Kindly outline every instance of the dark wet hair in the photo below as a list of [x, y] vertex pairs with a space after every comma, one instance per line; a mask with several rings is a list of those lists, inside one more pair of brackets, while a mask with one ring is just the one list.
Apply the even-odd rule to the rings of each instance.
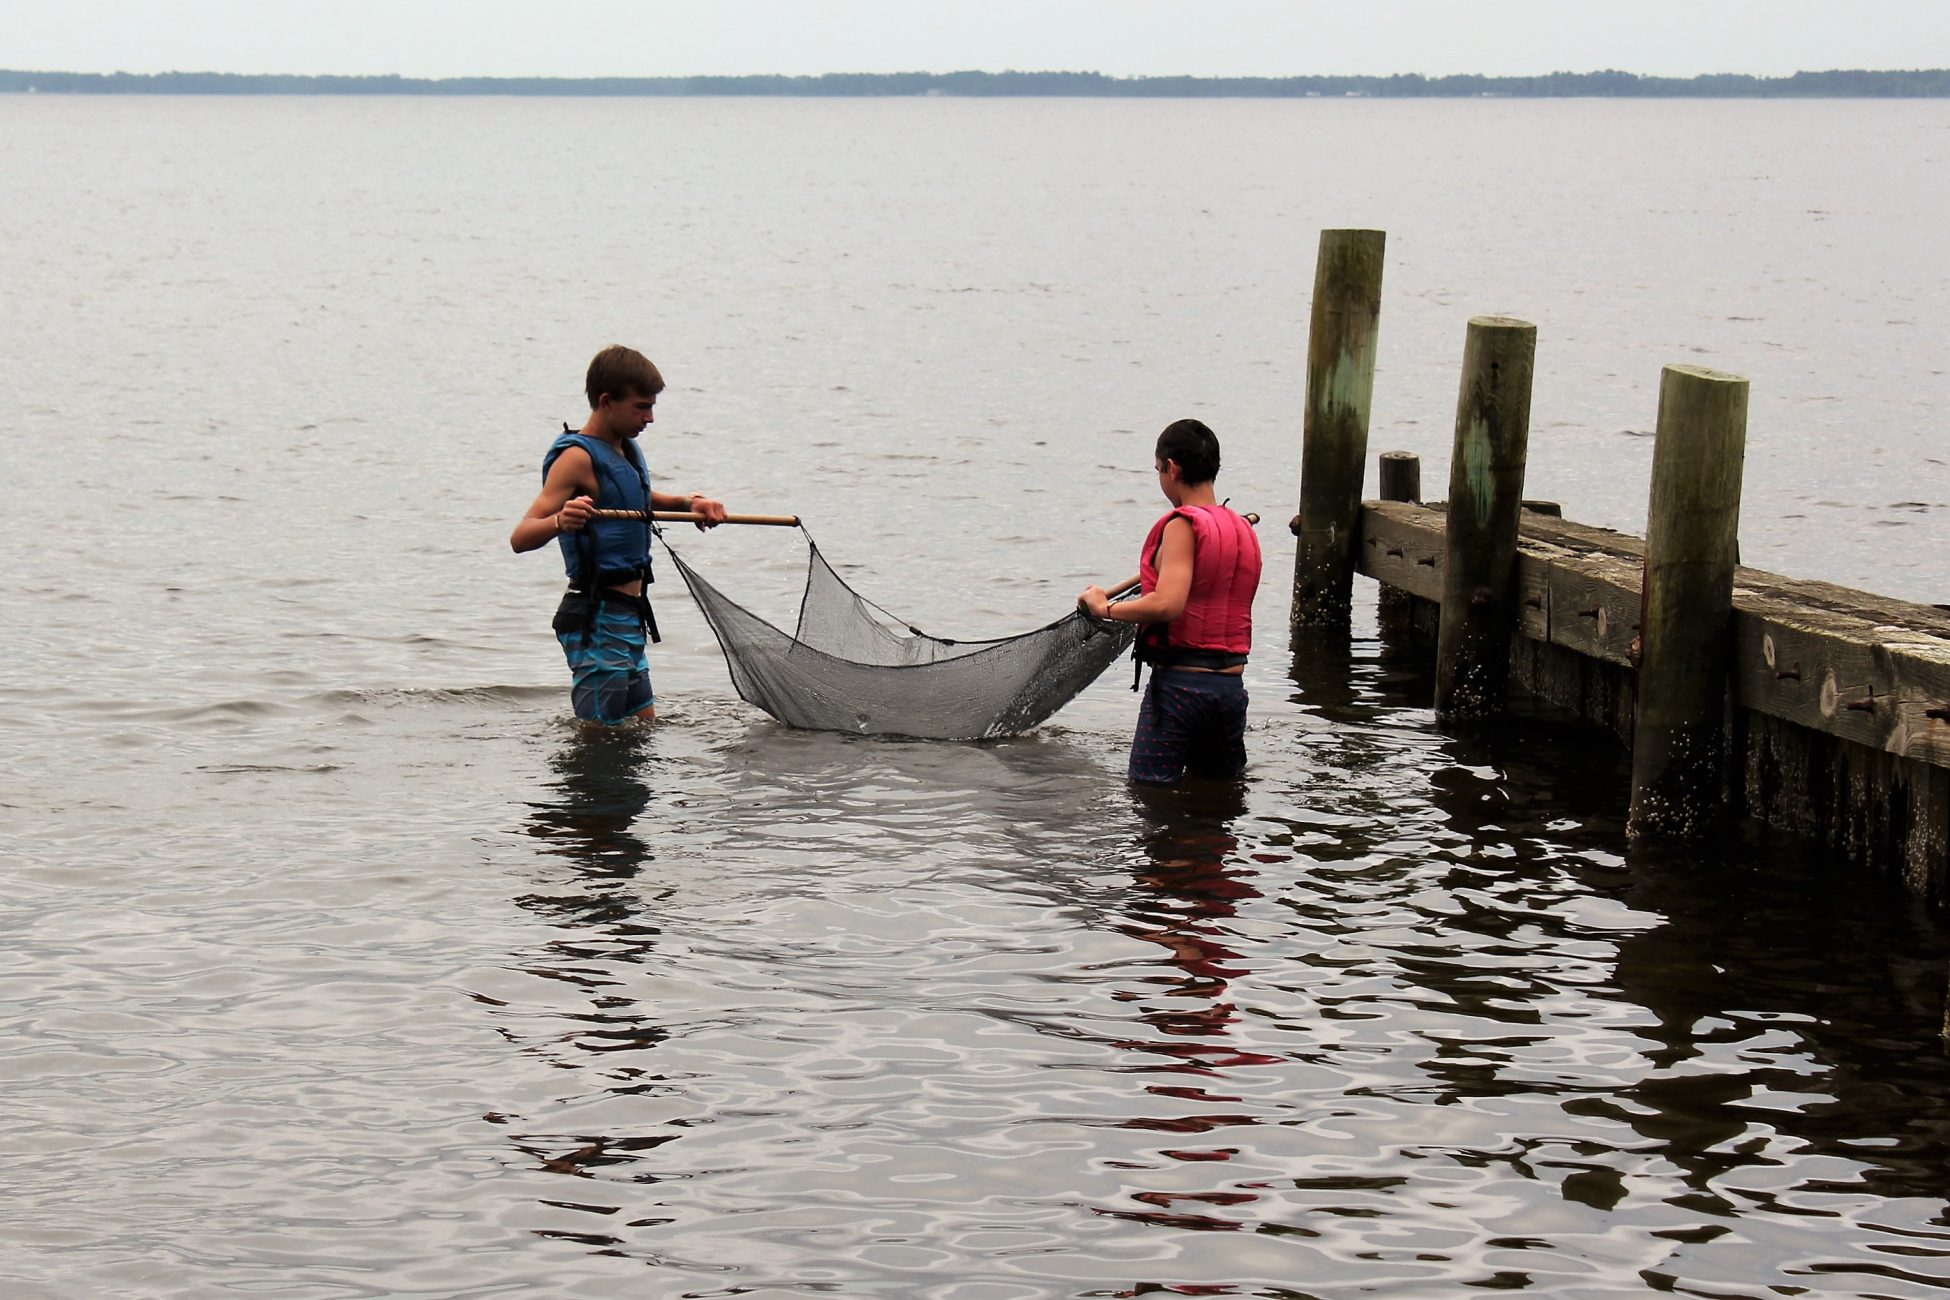
[[620, 345], [612, 345], [600, 351], [592, 360], [586, 373], [585, 390], [592, 411], [605, 393], [619, 400], [633, 396], [654, 397], [664, 389], [665, 383], [655, 365], [639, 351]]
[[1168, 460], [1178, 462], [1182, 479], [1188, 485], [1204, 484], [1216, 478], [1220, 468], [1220, 449], [1218, 439], [1211, 429], [1199, 420], [1187, 418], [1175, 421], [1164, 429], [1157, 440], [1155, 456], [1160, 465]]

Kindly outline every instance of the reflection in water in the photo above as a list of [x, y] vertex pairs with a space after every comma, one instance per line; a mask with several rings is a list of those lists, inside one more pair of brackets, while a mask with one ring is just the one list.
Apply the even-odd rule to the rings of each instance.
[[[1203, 1059], [1213, 1047], [1206, 1038], [1221, 1035], [1236, 1016], [1236, 1008], [1225, 997], [1228, 981], [1244, 976], [1240, 954], [1229, 946], [1225, 924], [1245, 901], [1260, 897], [1238, 860], [1239, 844], [1231, 823], [1244, 812], [1243, 783], [1188, 781], [1175, 788], [1132, 787], [1144, 818], [1137, 838], [1144, 857], [1134, 876], [1145, 891], [1133, 904], [1131, 916], [1116, 927], [1130, 936], [1163, 946], [1180, 975], [1158, 980], [1164, 1005], [1146, 1000], [1142, 1019], [1163, 1033], [1200, 1040], [1175, 1047], [1151, 1047], [1192, 1059]], [[1144, 995], [1124, 992], [1120, 997], [1134, 1000]]]
[[[1763, 832], [1733, 861], [1702, 861], [1680, 850], [1634, 852], [1629, 898], [1633, 907], [1662, 914], [1665, 924], [1628, 937], [1620, 944], [1615, 975], [1620, 989], [1655, 1015], [1646, 1028], [1648, 1072], [1604, 1106], [1644, 1136], [1659, 1141], [1679, 1170], [1686, 1202], [1712, 1214], [1731, 1214], [1757, 1204], [1823, 1217], [1822, 1197], [1944, 1197], [1950, 1194], [1950, 1066], [1935, 1027], [1943, 997], [1940, 962], [1889, 924], [1900, 903], [1861, 883], [1823, 875], [1805, 845]], [[1784, 1202], [1766, 1171], [1789, 1159], [1829, 1162], [1823, 1177]]]
[[[1178, 1141], [1259, 1123], [1258, 1117], [1238, 1107], [1244, 1098], [1223, 1088], [1227, 1072], [1241, 1067], [1276, 1064], [1278, 1058], [1248, 1050], [1228, 1040], [1240, 1014], [1228, 990], [1252, 973], [1228, 924], [1261, 895], [1245, 862], [1234, 823], [1245, 814], [1245, 782], [1188, 780], [1173, 788], [1131, 787], [1141, 818], [1137, 839], [1142, 852], [1133, 875], [1140, 889], [1118, 931], [1164, 949], [1173, 974], [1149, 977], [1146, 991], [1117, 990], [1114, 999], [1138, 1004], [1138, 1019], [1166, 1041], [1149, 1038], [1116, 1041], [1114, 1047], [1169, 1057], [1172, 1063], [1147, 1069], [1175, 1076], [1171, 1082], [1143, 1084], [1148, 1097], [1189, 1105], [1190, 1113], [1139, 1114], [1118, 1123], [1123, 1129], [1174, 1135], [1157, 1154], [1177, 1164], [1229, 1161], [1238, 1147]], [[1126, 1198], [1146, 1208], [1099, 1207], [1105, 1217], [1174, 1229], [1233, 1231], [1247, 1225], [1243, 1218], [1222, 1217], [1204, 1210], [1247, 1206], [1261, 1199], [1256, 1191], [1182, 1185], [1165, 1167], [1167, 1185], [1128, 1191]]]
[[1336, 629], [1295, 629], [1292, 638], [1289, 677], [1299, 689], [1293, 698], [1313, 710], [1334, 718], [1344, 718], [1360, 703], [1360, 716], [1371, 716], [1372, 702], [1363, 699], [1359, 676], [1354, 670], [1352, 644], [1347, 634]]
[[[1545, 728], [1517, 718], [1452, 744], [1453, 763], [1428, 772], [1428, 795], [1457, 839], [1435, 879], [1448, 896], [1439, 941], [1397, 950], [1395, 967], [1441, 1005], [1456, 1027], [1422, 1030], [1436, 1052], [1420, 1063], [1439, 1104], [1468, 1105], [1484, 1098], [1558, 1098], [1567, 1132], [1512, 1135], [1506, 1151], [1471, 1153], [1470, 1164], [1506, 1166], [1516, 1177], [1556, 1189], [1564, 1201], [1606, 1213], [1635, 1200], [1664, 1206], [1672, 1257], [1643, 1273], [1662, 1290], [1695, 1267], [1686, 1250], [1722, 1239], [1736, 1252], [1742, 1216], [1761, 1211], [1812, 1221], [1852, 1222], [1871, 1197], [1940, 1199], [1950, 1192], [1950, 1073], [1935, 1028], [1943, 991], [1935, 940], [1926, 927], [1891, 926], [1891, 898], [1822, 876], [1807, 846], [1765, 833], [1715, 850], [1636, 851], [1629, 863], [1608, 861], [1622, 837], [1629, 762], [1603, 732]], [[1941, 1271], [1950, 1235], [1919, 1235], [1906, 1252]], [[1827, 1261], [1809, 1273], [1903, 1276], [1877, 1264]], [[1593, 909], [1607, 895], [1619, 904], [1615, 920]]]
[[652, 802], [652, 793], [641, 772], [652, 750], [654, 730], [646, 725], [612, 728], [576, 727], [552, 759], [554, 802], [533, 805], [526, 832], [545, 843], [545, 852], [572, 859], [594, 877], [630, 879], [651, 856], [647, 842], [635, 831], [636, 822]]
[[[1947, 1076], [1929, 1038], [1935, 941], [1927, 932], [1867, 938], [1887, 907], [1865, 898], [1853, 920], [1758, 848], [1715, 872], [1620, 859], [1625, 759], [1613, 742], [1519, 719], [1464, 737], [1436, 732], [1412, 670], [1365, 651], [1295, 669], [1310, 787], [1269, 778], [1134, 792], [1115, 776], [1117, 758], [1052, 734], [999, 745], [917, 745], [791, 733], [767, 724], [573, 737], [552, 757], [552, 787], [523, 823], [543, 885], [518, 900], [554, 933], [516, 961], [557, 995], [498, 1013], [508, 1039], [553, 1069], [547, 1091], [514, 1097], [503, 1116], [526, 1168], [578, 1180], [536, 1194], [533, 1232], [686, 1279], [693, 1294], [810, 1294], [830, 1283], [877, 1294], [951, 1299], [962, 1285], [1035, 1296], [1348, 1294], [1399, 1287], [1524, 1289], [1567, 1274], [1686, 1291], [1684, 1280], [1743, 1274], [1906, 1295], [1855, 1242], [1901, 1244], [1908, 1276], [1943, 1273]], [[1082, 1250], [1098, 1263], [1099, 1291], [1025, 1275]], [[1799, 1222], [1827, 1225], [1849, 1243], [1797, 1253], [1772, 1236]], [[1905, 1198], [1923, 1203], [1898, 1231], [1869, 1220]]]
[[[655, 858], [641, 823], [655, 796], [645, 774], [654, 760], [655, 729], [642, 725], [611, 729], [576, 727], [551, 759], [553, 800], [532, 805], [525, 832], [543, 843], [545, 854], [567, 860], [574, 872], [558, 889], [522, 895], [515, 901], [558, 929], [558, 935], [522, 962], [529, 974], [577, 992], [586, 1005], [581, 1011], [558, 1007], [549, 1018], [568, 1022], [571, 1030], [549, 1041], [521, 1040], [512, 1025], [501, 1032], [526, 1050], [548, 1054], [555, 1065], [580, 1072], [578, 1090], [599, 1089], [611, 1095], [645, 1095], [661, 1089], [640, 1056], [669, 1035], [617, 976], [617, 964], [638, 965], [653, 956], [661, 930], [641, 915], [645, 896], [638, 875]], [[518, 1133], [510, 1141], [542, 1170], [586, 1178], [605, 1166], [631, 1164], [678, 1134], [650, 1135]], [[565, 1238], [604, 1250], [620, 1242], [609, 1234], [538, 1230], [540, 1235]], [[552, 1200], [546, 1204], [607, 1214], [612, 1208]], [[515, 1123], [518, 1117], [497, 1114], [496, 1123]]]

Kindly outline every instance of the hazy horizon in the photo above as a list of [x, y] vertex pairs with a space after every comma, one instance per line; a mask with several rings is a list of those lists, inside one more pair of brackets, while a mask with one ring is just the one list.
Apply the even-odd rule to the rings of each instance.
[[1555, 0], [1504, 0], [1493, 24], [1450, 0], [1375, 0], [1358, 7], [1307, 0], [1236, 0], [1219, 7], [1187, 0], [826, 0], [817, 6], [784, 0], [723, 0], [707, 8], [673, 0], [645, 0], [622, 9], [600, 0], [290, 0], [271, 7], [248, 0], [181, 0], [163, 7], [140, 0], [0, 0], [1, 63], [24, 71], [143, 75], [172, 71], [250, 75], [560, 78], [1095, 71], [1108, 77], [1525, 76], [1622, 70], [1653, 78], [1729, 74], [1779, 78], [1800, 71], [1902, 71], [1950, 67], [1950, 29], [1942, 0], [1881, 0], [1871, 21], [1843, 0], [1644, 0], [1629, 9], [1572, 7]]
[[1691, 81], [1720, 77], [1745, 77], [1776, 82], [1799, 76], [1845, 74], [1908, 75], [1950, 72], [1950, 61], [1940, 65], [1920, 64], [1900, 67], [1810, 66], [1779, 73], [1749, 73], [1724, 70], [1691, 74], [1657, 73], [1622, 67], [1553, 68], [1534, 72], [1502, 73], [1470, 69], [1441, 73], [1353, 70], [1296, 73], [1228, 73], [1224, 74], [1116, 73], [1085, 67], [1045, 68], [956, 68], [936, 70], [913, 68], [874, 71], [856, 67], [799, 73], [757, 71], [590, 74], [575, 75], [535, 74], [456, 73], [433, 76], [393, 71], [361, 72], [331, 71], [300, 73], [266, 70], [230, 70], [207, 67], [181, 67], [143, 71], [128, 68], [94, 69], [7, 65], [0, 72], [31, 75], [104, 77], [216, 76], [245, 78], [362, 79], [389, 78], [418, 82], [499, 81], [731, 80], [784, 78], [799, 79], [860, 77], [1043, 76], [1097, 77], [1120, 82], [1181, 79], [1194, 81], [1424, 78], [1433, 81], [1459, 77], [1514, 80], [1560, 76], [1582, 77], [1617, 74], [1646, 79]]

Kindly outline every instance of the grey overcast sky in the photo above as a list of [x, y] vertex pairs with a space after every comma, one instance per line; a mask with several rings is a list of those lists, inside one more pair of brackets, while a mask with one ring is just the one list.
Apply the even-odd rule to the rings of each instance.
[[210, 71], [417, 76], [595, 76], [985, 70], [1085, 70], [1117, 75], [1286, 75], [1399, 72], [1517, 74], [1611, 68], [1681, 77], [1714, 71], [1781, 76], [1801, 69], [1950, 67], [1950, 0], [0, 0], [0, 68], [99, 72]]

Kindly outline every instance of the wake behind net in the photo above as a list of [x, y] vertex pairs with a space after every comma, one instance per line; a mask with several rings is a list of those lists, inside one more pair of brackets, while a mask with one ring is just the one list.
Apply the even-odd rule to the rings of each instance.
[[808, 570], [795, 631], [787, 633], [730, 599], [673, 550], [665, 546], [722, 648], [738, 695], [785, 724], [797, 728], [928, 739], [984, 739], [1017, 734], [1037, 726], [1073, 698], [1132, 646], [1134, 625], [1099, 621], [1079, 610], [1034, 631], [995, 640], [958, 641], [926, 635], [857, 593], [826, 561], [810, 534], [801, 529], [808, 548]]

